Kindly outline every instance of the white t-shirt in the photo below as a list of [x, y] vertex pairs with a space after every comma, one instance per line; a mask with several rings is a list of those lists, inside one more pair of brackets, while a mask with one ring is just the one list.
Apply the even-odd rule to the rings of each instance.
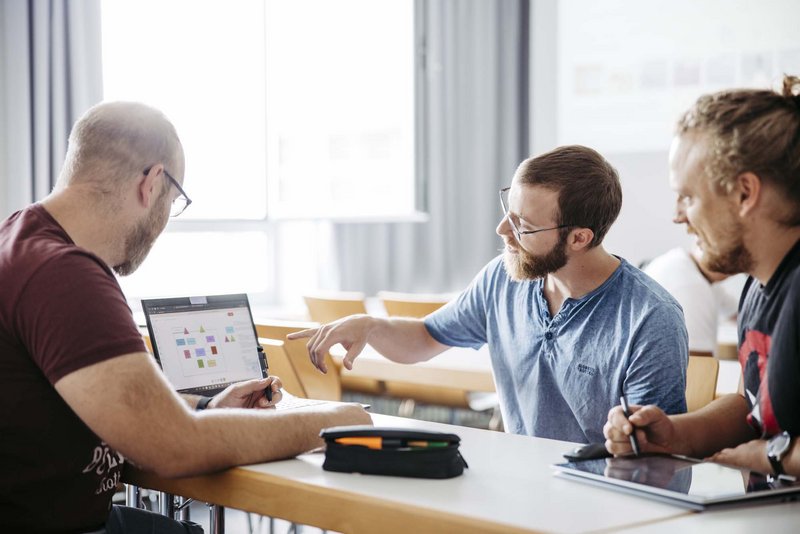
[[672, 294], [680, 304], [683, 310], [689, 338], [689, 350], [716, 353], [718, 326], [720, 320], [728, 319], [736, 314], [740, 294], [746, 277], [742, 275], [732, 276], [723, 281], [711, 284], [702, 274], [686, 250], [679, 248], [675, 248], [662, 255], [657, 257], [645, 266], [644, 271]]

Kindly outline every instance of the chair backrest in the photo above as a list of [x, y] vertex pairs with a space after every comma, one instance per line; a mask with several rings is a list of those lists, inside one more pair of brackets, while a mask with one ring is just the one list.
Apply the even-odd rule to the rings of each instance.
[[448, 302], [447, 298], [430, 295], [381, 291], [377, 295], [389, 316], [422, 318], [435, 311]]
[[284, 389], [293, 395], [299, 397], [307, 398], [308, 396], [288, 354], [282, 341], [260, 337], [259, 342], [263, 349], [267, 359], [270, 375], [278, 376], [281, 380]]
[[715, 397], [717, 381], [719, 369], [719, 361], [712, 357], [702, 356], [690, 355], [688, 364], [686, 386], [686, 394], [687, 408], [689, 412], [694, 411], [704, 406], [712, 401]]
[[149, 335], [145, 334], [142, 336], [145, 343], [148, 351], [151, 355], [153, 354], [153, 350], [151, 341]]
[[305, 303], [311, 320], [322, 324], [331, 322], [350, 315], [367, 313], [365, 302], [365, 297], [363, 293], [348, 292], [344, 293], [312, 295], [304, 296]]
[[717, 347], [717, 359], [734, 360], [738, 360], [738, 346], [735, 341], [731, 342], [719, 341]]
[[[284, 321], [265, 321], [261, 320], [255, 325], [259, 337], [280, 341], [302, 385], [307, 397], [316, 399], [341, 401], [341, 383], [338, 368], [329, 354], [325, 354], [325, 362], [328, 370], [326, 374], [321, 373], [311, 364], [306, 346], [308, 340], [287, 340], [286, 336], [291, 333], [317, 326], [319, 324], [312, 322]], [[274, 374], [281, 376], [276, 370]]]

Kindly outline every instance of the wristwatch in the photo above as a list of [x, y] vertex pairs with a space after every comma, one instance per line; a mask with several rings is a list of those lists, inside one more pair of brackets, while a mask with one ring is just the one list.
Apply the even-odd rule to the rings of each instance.
[[788, 451], [790, 447], [792, 438], [788, 432], [784, 431], [773, 436], [767, 443], [767, 456], [772, 468], [774, 475], [777, 476], [784, 474], [784, 470], [781, 461]]
[[196, 406], [196, 410], [199, 411], [204, 410], [206, 409], [213, 398], [213, 397], [202, 396], [198, 402]]

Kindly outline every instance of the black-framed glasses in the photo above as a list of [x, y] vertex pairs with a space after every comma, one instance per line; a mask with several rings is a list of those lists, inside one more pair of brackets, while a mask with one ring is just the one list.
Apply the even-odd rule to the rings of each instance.
[[[192, 203], [192, 201], [185, 192], [179, 182], [164, 168], [164, 173], [167, 177], [180, 193], [181, 194], [172, 201], [170, 213], [170, 217], [176, 217], [183, 213], [188, 206]], [[146, 174], [150, 173], [151, 167], [149, 167], [143, 171]]]
[[524, 235], [535, 234], [541, 232], [570, 227], [579, 226], [574, 224], [565, 224], [553, 227], [535, 230], [526, 230], [524, 231], [519, 229], [518, 222], [515, 222], [515, 216], [509, 212], [508, 207], [507, 198], [510, 187], [506, 187], [499, 190], [500, 201], [504, 216], [508, 221], [518, 241], [521, 241], [521, 237]]

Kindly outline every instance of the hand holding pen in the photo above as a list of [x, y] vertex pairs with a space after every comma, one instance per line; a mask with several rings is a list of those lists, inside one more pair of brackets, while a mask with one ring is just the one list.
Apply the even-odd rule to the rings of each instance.
[[[685, 431], [668, 415], [656, 405], [647, 405], [631, 407], [624, 395], [620, 400], [620, 406], [616, 406], [609, 411], [608, 420], [603, 428], [606, 449], [615, 456], [639, 455], [645, 452], [650, 453], [659, 453], [678, 454], [692, 456], [692, 452], [685, 435]], [[634, 416], [635, 423], [629, 419]]]
[[[629, 436], [632, 449], [635, 456], [640, 456], [640, 449], [637, 437], [636, 436], [636, 427], [629, 421], [632, 427], [632, 431]], [[623, 413], [627, 419], [630, 419], [630, 415], [631, 415], [628, 402], [626, 397], [627, 396], [623, 395], [620, 397], [620, 401], [622, 408]]]

